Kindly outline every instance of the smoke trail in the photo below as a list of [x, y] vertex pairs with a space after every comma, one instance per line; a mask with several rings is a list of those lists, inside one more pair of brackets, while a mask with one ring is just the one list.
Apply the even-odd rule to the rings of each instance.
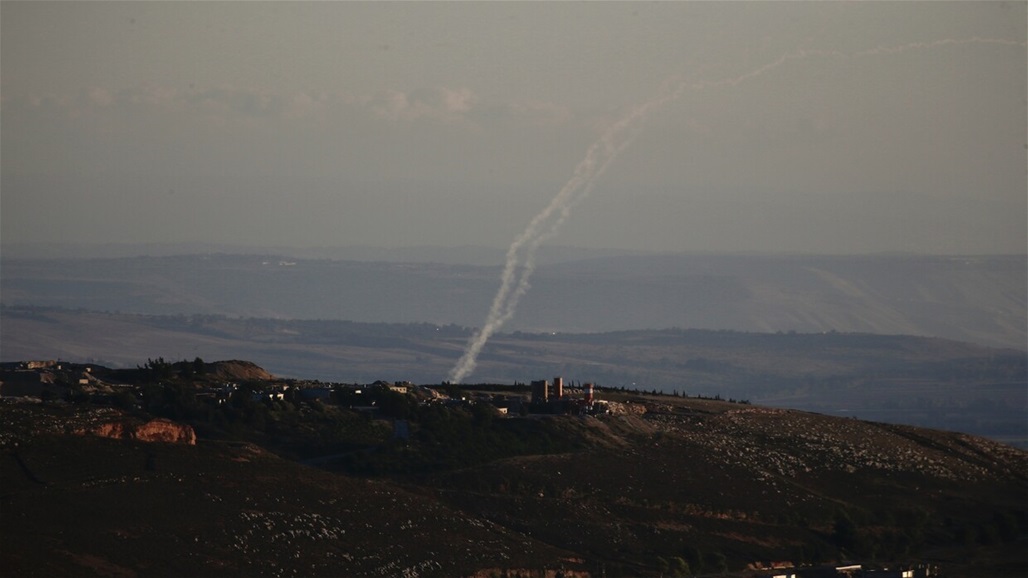
[[529, 280], [535, 269], [535, 254], [541, 243], [555, 235], [570, 213], [573, 206], [589, 196], [595, 182], [624, 149], [634, 140], [647, 116], [654, 110], [678, 98], [687, 90], [696, 91], [721, 87], [732, 87], [775, 70], [791, 61], [813, 58], [852, 58], [896, 54], [914, 50], [931, 49], [950, 45], [991, 44], [1007, 46], [1026, 46], [1022, 41], [974, 37], [965, 39], [944, 39], [928, 42], [915, 42], [888, 47], [882, 46], [850, 53], [834, 50], [799, 49], [782, 55], [777, 59], [738, 76], [712, 81], [685, 82], [672, 80], [665, 83], [659, 96], [634, 108], [611, 126], [588, 149], [584, 159], [576, 166], [573, 175], [546, 207], [532, 219], [526, 228], [513, 242], [508, 249], [500, 287], [493, 300], [484, 324], [469, 340], [463, 354], [449, 374], [449, 382], [458, 383], [474, 371], [478, 355], [488, 339], [512, 317], [521, 298], [530, 287]]
[[652, 110], [678, 97], [685, 83], [666, 83], [660, 96], [635, 108], [607, 129], [598, 140], [590, 146], [584, 159], [577, 165], [571, 178], [559, 191], [544, 210], [537, 214], [508, 248], [500, 288], [495, 296], [483, 327], [470, 339], [465, 351], [450, 374], [450, 382], [459, 382], [474, 370], [478, 354], [490, 337], [512, 317], [520, 299], [530, 287], [529, 280], [535, 268], [535, 253], [542, 242], [554, 236], [569, 215], [571, 208], [590, 194], [597, 178], [602, 175], [611, 162], [629, 145], [638, 132], [640, 124]]

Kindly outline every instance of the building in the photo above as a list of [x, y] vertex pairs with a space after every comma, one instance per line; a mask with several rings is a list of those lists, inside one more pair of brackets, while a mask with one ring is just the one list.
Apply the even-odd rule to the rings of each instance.
[[549, 382], [545, 380], [531, 381], [531, 402], [533, 406], [545, 404], [549, 402]]

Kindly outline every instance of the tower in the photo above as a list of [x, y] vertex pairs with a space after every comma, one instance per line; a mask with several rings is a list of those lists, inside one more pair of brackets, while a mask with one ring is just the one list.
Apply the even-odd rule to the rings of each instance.
[[544, 404], [548, 402], [549, 392], [549, 384], [547, 380], [531, 381], [531, 404]]

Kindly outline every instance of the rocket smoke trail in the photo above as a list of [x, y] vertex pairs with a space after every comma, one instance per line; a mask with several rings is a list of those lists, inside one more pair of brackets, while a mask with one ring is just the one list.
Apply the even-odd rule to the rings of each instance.
[[513, 242], [508, 249], [500, 287], [493, 300], [483, 327], [470, 338], [463, 354], [449, 374], [449, 382], [458, 383], [474, 371], [478, 355], [488, 339], [512, 317], [521, 298], [530, 287], [529, 280], [535, 268], [535, 253], [542, 242], [554, 236], [569, 215], [572, 207], [589, 195], [596, 181], [616, 158], [634, 139], [648, 115], [656, 109], [678, 98], [687, 90], [699, 90], [720, 87], [733, 87], [745, 81], [772, 71], [791, 61], [818, 57], [825, 58], [852, 58], [896, 54], [912, 50], [929, 49], [953, 45], [988, 44], [1024, 47], [1025, 43], [1011, 40], [973, 37], [962, 39], [945, 39], [928, 42], [916, 42], [888, 47], [879, 47], [848, 53], [835, 50], [815, 50], [801, 49], [784, 54], [777, 59], [738, 76], [714, 81], [700, 81], [693, 83], [678, 81], [666, 82], [659, 96], [636, 107], [607, 129], [589, 148], [584, 158], [575, 168], [573, 175], [544, 209], [533, 218], [526, 228]]
[[506, 254], [506, 262], [501, 278], [501, 286], [495, 296], [483, 327], [471, 337], [464, 353], [450, 374], [449, 381], [458, 383], [474, 370], [478, 354], [490, 337], [512, 317], [520, 299], [529, 288], [529, 279], [535, 268], [535, 253], [541, 243], [555, 235], [570, 213], [571, 208], [590, 193], [596, 180], [616, 157], [631, 143], [645, 117], [654, 109], [678, 97], [685, 83], [667, 84], [659, 97], [636, 107], [606, 130], [599, 139], [590, 146], [585, 157], [576, 167], [572, 177], [555, 196], [546, 208], [535, 216], [523, 232], [513, 241]]

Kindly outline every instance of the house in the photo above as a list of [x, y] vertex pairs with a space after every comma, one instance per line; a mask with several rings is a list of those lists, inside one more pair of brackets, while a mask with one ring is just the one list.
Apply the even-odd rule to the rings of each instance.
[[917, 564], [912, 566], [908, 565], [894, 568], [880, 568], [868, 569], [864, 571], [863, 576], [874, 578], [929, 578], [938, 574], [937, 568], [929, 564]]
[[299, 389], [300, 398], [305, 401], [311, 401], [315, 400], [326, 401], [330, 399], [332, 394], [332, 388], [328, 387], [311, 387], [307, 388], [303, 388]]
[[841, 564], [837, 565], [828, 565], [797, 569], [795, 571], [799, 578], [827, 578], [852, 577], [861, 575], [863, 568], [862, 564]]

